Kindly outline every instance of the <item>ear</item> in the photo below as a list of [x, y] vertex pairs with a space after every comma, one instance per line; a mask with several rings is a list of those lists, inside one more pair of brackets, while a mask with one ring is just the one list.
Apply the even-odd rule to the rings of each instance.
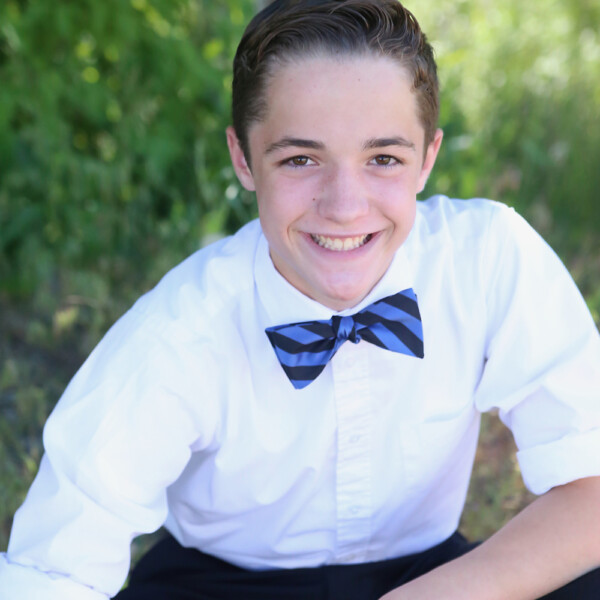
[[250, 191], [255, 191], [254, 179], [241, 147], [237, 136], [233, 127], [229, 126], [226, 130], [227, 142], [233, 167], [238, 178], [243, 187]]
[[434, 138], [429, 144], [421, 170], [419, 177], [418, 193], [422, 192], [435, 163], [443, 138], [443, 132], [441, 129], [437, 129], [435, 133]]

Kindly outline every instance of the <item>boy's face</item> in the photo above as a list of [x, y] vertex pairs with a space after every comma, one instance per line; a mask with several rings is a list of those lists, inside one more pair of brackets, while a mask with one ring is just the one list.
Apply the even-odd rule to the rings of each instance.
[[417, 193], [422, 190], [435, 161], [442, 137], [441, 130], [424, 153], [424, 131], [418, 119], [416, 101], [407, 76], [402, 68], [388, 58], [358, 57], [336, 59], [324, 56], [293, 62], [277, 70], [266, 92], [268, 109], [266, 119], [252, 125], [248, 135], [252, 168], [247, 165], [232, 127], [227, 132], [233, 164], [240, 181], [247, 189], [256, 191], [260, 220], [275, 268], [296, 288], [313, 299], [335, 310], [353, 307], [365, 297], [385, 273], [396, 251], [407, 237], [414, 223]]

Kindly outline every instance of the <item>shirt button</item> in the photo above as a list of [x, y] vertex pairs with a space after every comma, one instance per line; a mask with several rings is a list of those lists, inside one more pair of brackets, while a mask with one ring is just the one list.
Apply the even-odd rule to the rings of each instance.
[[354, 435], [349, 438], [350, 443], [354, 444], [360, 441], [361, 437], [360, 435]]
[[360, 511], [360, 507], [356, 506], [354, 506], [349, 509], [350, 514], [355, 515], [357, 515]]

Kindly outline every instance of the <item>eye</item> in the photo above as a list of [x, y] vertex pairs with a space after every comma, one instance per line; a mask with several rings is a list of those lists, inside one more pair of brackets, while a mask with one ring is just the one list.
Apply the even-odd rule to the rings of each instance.
[[388, 155], [378, 155], [372, 159], [372, 163], [378, 166], [391, 167], [397, 164], [401, 164], [401, 161], [392, 156]]
[[295, 166], [305, 166], [307, 165], [309, 161], [308, 157], [304, 156], [296, 156], [298, 157], [294, 157], [289, 161]]
[[295, 168], [299, 168], [309, 166], [314, 163], [309, 157], [302, 155], [298, 155], [300, 156], [295, 156], [284, 160], [281, 164]]

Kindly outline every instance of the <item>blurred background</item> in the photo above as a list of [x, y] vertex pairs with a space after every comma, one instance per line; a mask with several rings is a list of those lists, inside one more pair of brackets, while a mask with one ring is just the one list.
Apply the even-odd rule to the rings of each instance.
[[[234, 230], [255, 215], [254, 198], [239, 187], [229, 163], [223, 130], [229, 122], [231, 61], [244, 26], [260, 3], [256, 0], [54, 0], [0, 0], [0, 550], [5, 549], [13, 513], [23, 499], [41, 458], [41, 427], [71, 376], [113, 321], [169, 269], [202, 245]], [[600, 4], [595, 0], [503, 0], [457, 0], [445, 2], [407, 1], [436, 49], [442, 84], [441, 124], [446, 136], [438, 163], [423, 197], [439, 192], [456, 197], [488, 196], [516, 207], [552, 245], [571, 270], [598, 324], [600, 307]], [[484, 420], [480, 449], [462, 529], [473, 538], [486, 537], [531, 498], [522, 487], [509, 433], [491, 416]]]

